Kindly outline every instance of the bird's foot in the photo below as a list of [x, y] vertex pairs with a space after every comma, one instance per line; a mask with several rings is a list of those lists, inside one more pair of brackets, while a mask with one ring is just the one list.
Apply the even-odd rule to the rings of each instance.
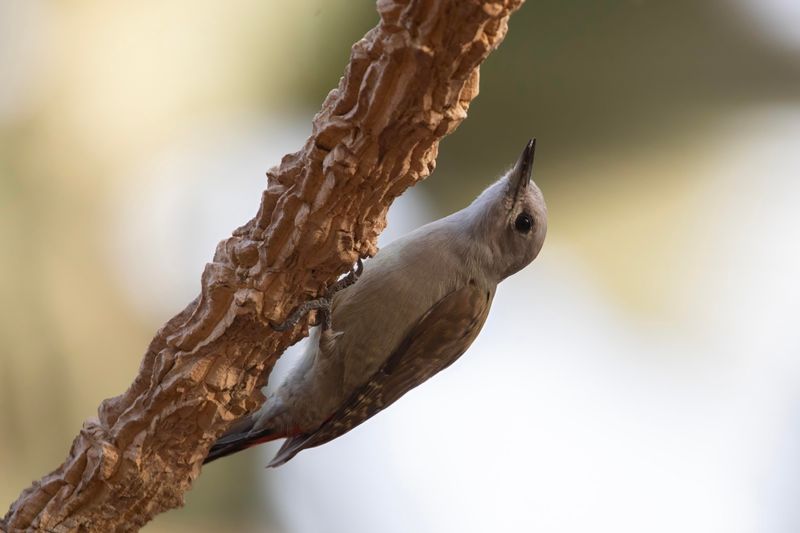
[[336, 282], [328, 289], [323, 297], [305, 302], [299, 306], [288, 316], [286, 320], [278, 324], [272, 323], [270, 324], [273, 329], [280, 332], [288, 330], [292, 328], [307, 314], [313, 310], [318, 310], [318, 324], [322, 324], [324, 332], [331, 329], [331, 304], [333, 296], [338, 292], [354, 284], [363, 272], [363, 261], [359, 258], [355, 267], [347, 275]]
[[324, 324], [328, 330], [330, 321], [329, 317], [330, 301], [327, 297], [306, 301], [299, 306], [281, 323], [276, 323], [270, 322], [271, 327], [278, 332], [286, 331], [292, 328], [308, 313], [312, 310], [316, 310], [320, 311], [323, 324]]
[[335, 282], [326, 292], [325, 298], [331, 299], [336, 293], [354, 284], [363, 272], [364, 268], [363, 263], [361, 258], [358, 258], [355, 267], [350, 270], [347, 275]]

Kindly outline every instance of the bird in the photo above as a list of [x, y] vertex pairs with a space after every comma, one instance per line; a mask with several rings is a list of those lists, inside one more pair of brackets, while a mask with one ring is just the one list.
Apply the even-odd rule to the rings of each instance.
[[[541, 190], [531, 179], [535, 150], [535, 139], [528, 141], [514, 166], [486, 189], [470, 205], [450, 215], [423, 226], [381, 248], [361, 272], [352, 272], [331, 296], [322, 326], [312, 328], [307, 349], [282, 383], [267, 398], [261, 409], [238, 420], [211, 447], [203, 464], [268, 441], [286, 439], [268, 467], [280, 466], [305, 449], [319, 446], [341, 436], [397, 401], [400, 397], [455, 362], [475, 340], [488, 315], [498, 283], [532, 263], [542, 248], [547, 230], [547, 209]], [[319, 299], [297, 312], [284, 328], [292, 326], [308, 308], [320, 309]]]

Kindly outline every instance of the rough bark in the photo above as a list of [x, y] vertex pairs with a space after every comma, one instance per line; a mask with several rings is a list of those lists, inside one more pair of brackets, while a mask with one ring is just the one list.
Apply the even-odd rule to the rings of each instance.
[[263, 400], [260, 389], [280, 353], [307, 333], [307, 320], [290, 332], [278, 333], [270, 328], [269, 321], [279, 321], [301, 301], [314, 297], [359, 258], [373, 255], [391, 200], [433, 170], [439, 141], [459, 125], [478, 90], [478, 66], [505, 36], [509, 16], [524, 0], [377, 0], [381, 22], [353, 46], [350, 60], [338, 87], [330, 92], [313, 122], [312, 134], [300, 151], [288, 155], [267, 173], [269, 181], [256, 216], [218, 245], [213, 261], [203, 272], [201, 295], [158, 331], [145, 354], [137, 377], [124, 394], [101, 402], [97, 419], [86, 420], [62, 465], [24, 491], [1, 522], [6, 530], [79, 531], [126, 531], [138, 529], [156, 514], [183, 504], [183, 494], [198, 475], [208, 448], [233, 420], [258, 407]]

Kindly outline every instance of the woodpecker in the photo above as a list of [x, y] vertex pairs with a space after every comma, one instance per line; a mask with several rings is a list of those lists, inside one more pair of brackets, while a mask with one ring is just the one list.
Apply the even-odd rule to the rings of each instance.
[[[323, 318], [324, 326], [312, 329], [309, 345], [300, 360], [259, 411], [241, 418], [211, 447], [204, 464], [269, 440], [287, 439], [268, 467], [283, 465], [302, 450], [329, 442], [364, 422], [458, 359], [475, 340], [487, 317], [498, 284], [533, 261], [542, 248], [547, 229], [547, 211], [541, 191], [531, 179], [536, 140], [530, 140], [513, 168], [488, 188], [466, 208], [424, 226], [380, 249], [354, 284], [353, 272], [330, 298], [329, 316]], [[321, 307], [317, 301], [301, 309], [284, 328], [293, 325], [307, 309]]]

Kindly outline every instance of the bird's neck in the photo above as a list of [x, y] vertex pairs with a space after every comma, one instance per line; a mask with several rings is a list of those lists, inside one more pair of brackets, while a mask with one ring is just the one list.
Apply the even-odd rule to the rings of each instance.
[[471, 206], [438, 221], [441, 225], [439, 229], [442, 237], [442, 246], [452, 250], [458, 261], [462, 263], [469, 277], [479, 279], [489, 286], [495, 286], [501, 279], [501, 269], [497, 263], [497, 256], [499, 252], [492, 241], [490, 227], [488, 223], [488, 214], [475, 209]]

